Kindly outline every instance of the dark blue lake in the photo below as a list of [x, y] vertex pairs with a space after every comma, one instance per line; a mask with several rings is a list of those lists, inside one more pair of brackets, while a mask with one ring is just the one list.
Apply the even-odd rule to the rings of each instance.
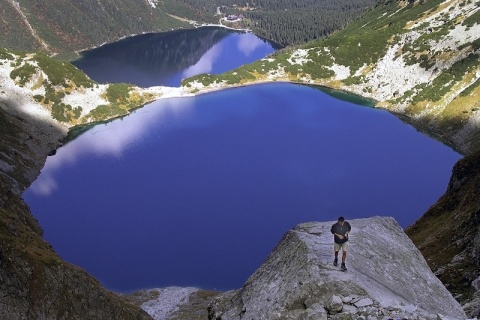
[[277, 46], [250, 33], [235, 32], [224, 28], [204, 27], [196, 29], [172, 31], [173, 32], [145, 34], [124, 39], [84, 53], [84, 57], [72, 63], [98, 82], [103, 83], [125, 82], [145, 87], [162, 85], [169, 86], [179, 86], [182, 79], [188, 77], [202, 73], [222, 73], [262, 58], [276, 50]]
[[[161, 100], [146, 106], [128, 117], [95, 127], [59, 149], [55, 156], [49, 157], [40, 177], [25, 194], [25, 198], [44, 229], [46, 239], [64, 259], [85, 269], [110, 289], [120, 291], [175, 285], [224, 290], [239, 288], [262, 262], [287, 230], [302, 222], [335, 220], [340, 214], [349, 219], [378, 215], [395, 217], [403, 227], [410, 225], [424, 213], [446, 189], [452, 166], [461, 157], [456, 152], [423, 134], [386, 112], [336, 99], [315, 88], [289, 84], [274, 83], [226, 90], [190, 98]], [[230, 53], [224, 59], [236, 57]]]

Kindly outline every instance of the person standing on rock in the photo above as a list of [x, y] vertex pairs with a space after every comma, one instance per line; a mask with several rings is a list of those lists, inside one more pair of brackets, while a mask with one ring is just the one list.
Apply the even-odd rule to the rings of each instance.
[[347, 251], [348, 245], [348, 235], [351, 230], [350, 224], [346, 221], [345, 221], [344, 217], [340, 216], [335, 224], [333, 224], [331, 228], [331, 232], [334, 236], [334, 260], [333, 265], [336, 266], [338, 265], [338, 254], [341, 249], [342, 251], [342, 255], [341, 270], [346, 271], [347, 269], [345, 264], [346, 260]]

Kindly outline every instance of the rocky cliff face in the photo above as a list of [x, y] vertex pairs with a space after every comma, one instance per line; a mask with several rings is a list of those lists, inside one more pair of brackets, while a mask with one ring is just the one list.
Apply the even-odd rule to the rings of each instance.
[[332, 265], [333, 257], [333, 238], [329, 228], [335, 222], [309, 223], [301, 224], [286, 233], [280, 242], [263, 264], [247, 281], [241, 289], [225, 293], [216, 298], [210, 307], [209, 319], [328, 319], [349, 319], [364, 316], [410, 319], [421, 316], [425, 319], [436, 319], [439, 314], [459, 319], [465, 318], [465, 314], [459, 304], [433, 274], [421, 254], [394, 219], [383, 217], [375, 217], [366, 219], [351, 220], [352, 229], [347, 260], [348, 271], [344, 272]]
[[465, 309], [470, 317], [480, 317], [480, 293], [479, 289], [480, 273], [480, 232], [479, 228], [480, 220], [480, 152], [477, 152], [459, 161], [455, 166], [446, 192], [413, 226], [409, 227], [406, 231], [425, 257], [432, 269], [452, 293], [456, 296], [459, 301], [467, 302]]

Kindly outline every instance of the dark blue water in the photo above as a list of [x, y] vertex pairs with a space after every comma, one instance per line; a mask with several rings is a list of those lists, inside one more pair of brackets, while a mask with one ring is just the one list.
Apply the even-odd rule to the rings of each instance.
[[452, 166], [461, 156], [449, 148], [422, 134], [386, 112], [338, 100], [315, 88], [279, 83], [232, 89], [191, 98], [161, 100], [136, 111], [133, 115], [93, 128], [58, 150], [55, 156], [49, 157], [40, 177], [24, 195], [45, 231], [45, 238], [64, 259], [85, 269], [109, 289], [123, 291], [174, 285], [224, 290], [239, 288], [262, 262], [287, 230], [302, 222], [335, 220], [340, 214], [349, 219], [379, 215], [394, 216], [403, 227], [410, 225], [430, 207], [446, 189]]
[[98, 82], [105, 83], [123, 82], [145, 87], [161, 85], [170, 86], [180, 86], [181, 79], [202, 73], [212, 73], [217, 74], [234, 69], [242, 65], [258, 60], [275, 51], [277, 45], [259, 38], [253, 34], [237, 32], [223, 28], [204, 27], [196, 29], [172, 31], [172, 32], [141, 35], [124, 39], [84, 53], [84, 57], [72, 63]]

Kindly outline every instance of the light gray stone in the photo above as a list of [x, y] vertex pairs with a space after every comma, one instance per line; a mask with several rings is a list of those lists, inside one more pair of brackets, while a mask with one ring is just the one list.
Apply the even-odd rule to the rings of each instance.
[[355, 302], [354, 305], [358, 308], [369, 306], [373, 305], [373, 301], [369, 298], [364, 298]]
[[327, 302], [327, 303], [325, 306], [326, 310], [331, 314], [333, 314], [341, 312], [343, 308], [343, 303], [341, 297], [337, 296], [338, 295], [333, 295]]
[[480, 288], [480, 277], [477, 277], [476, 279], [472, 281], [472, 286], [477, 292]]
[[406, 312], [411, 313], [415, 312], [418, 308], [414, 305], [410, 304], [407, 305], [400, 308]]
[[448, 316], [446, 316], [448, 315], [437, 314], [437, 320], [459, 320], [454, 317]]
[[356, 313], [358, 309], [355, 306], [347, 304], [344, 304], [343, 307], [342, 312], [349, 313]]
[[324, 309], [322, 305], [318, 304], [315, 304], [311, 306], [311, 307], [304, 311], [298, 320], [326, 320], [328, 319], [328, 315], [326, 310]]
[[356, 320], [357, 317], [355, 315], [348, 313], [343, 313], [343, 312], [331, 316], [331, 320]]
[[303, 315], [305, 312], [305, 310], [301, 310], [297, 309], [297, 310], [290, 311], [282, 316], [282, 319], [289, 320], [306, 320], [309, 318], [305, 318]]

